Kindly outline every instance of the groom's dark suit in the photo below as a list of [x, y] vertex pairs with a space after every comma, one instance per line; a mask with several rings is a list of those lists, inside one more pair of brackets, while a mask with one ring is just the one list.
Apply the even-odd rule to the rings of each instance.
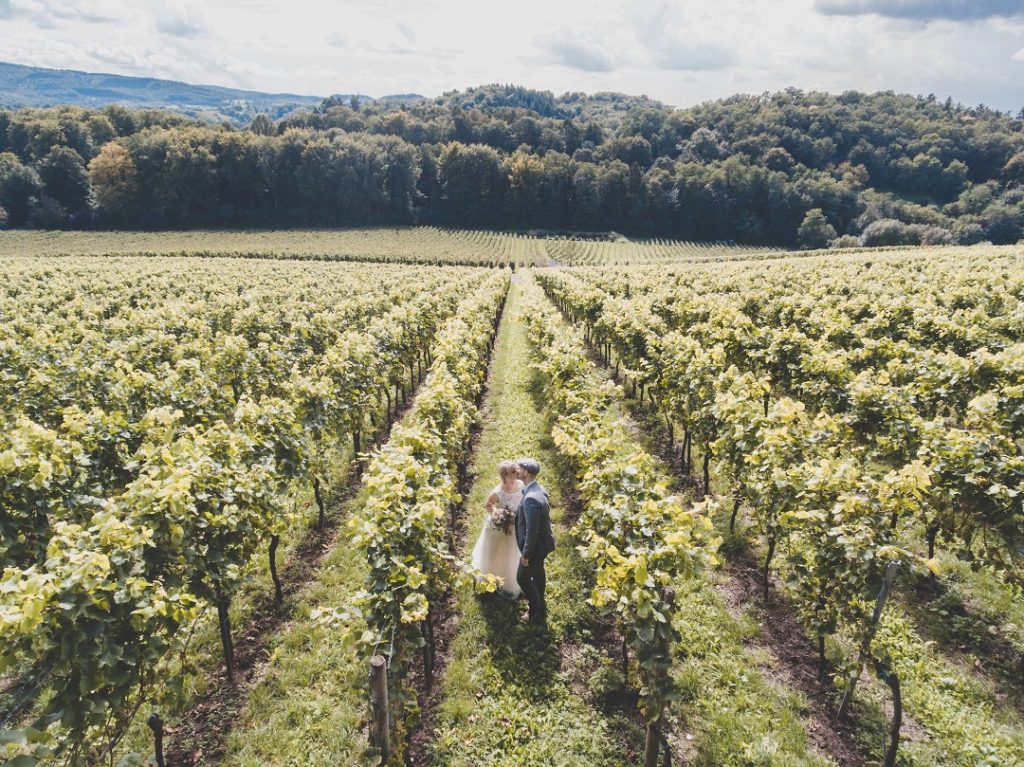
[[517, 572], [517, 581], [529, 603], [531, 620], [542, 622], [546, 619], [546, 606], [544, 598], [546, 575], [544, 568], [544, 559], [555, 547], [550, 518], [550, 506], [548, 491], [534, 480], [523, 492], [523, 499], [515, 521], [516, 538], [522, 557], [530, 563], [525, 567], [521, 562]]

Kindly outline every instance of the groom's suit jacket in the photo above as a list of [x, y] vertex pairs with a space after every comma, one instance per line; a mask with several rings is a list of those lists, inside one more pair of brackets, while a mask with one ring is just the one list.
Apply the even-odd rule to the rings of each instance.
[[541, 559], [556, 548], [550, 518], [550, 507], [548, 490], [535, 481], [524, 489], [522, 502], [515, 519], [516, 540], [523, 557], [529, 559]]

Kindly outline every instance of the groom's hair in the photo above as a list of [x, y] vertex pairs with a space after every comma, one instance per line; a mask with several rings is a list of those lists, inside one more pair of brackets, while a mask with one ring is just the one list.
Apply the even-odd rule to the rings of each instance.
[[527, 457], [517, 459], [516, 463], [529, 474], [534, 477], [538, 476], [540, 472], [540, 464], [536, 459]]

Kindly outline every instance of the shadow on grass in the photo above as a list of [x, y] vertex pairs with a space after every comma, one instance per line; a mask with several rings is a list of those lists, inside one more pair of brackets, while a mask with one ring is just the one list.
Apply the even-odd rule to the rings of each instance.
[[989, 622], [972, 610], [956, 591], [943, 582], [911, 573], [907, 576], [909, 589], [914, 598], [908, 607], [918, 629], [924, 638], [934, 642], [945, 652], [964, 661], [966, 665], [974, 666], [998, 685], [1001, 692], [1018, 711], [1024, 714], [1024, 656], [1007, 638], [1000, 635]]
[[[539, 371], [531, 365], [528, 372], [528, 382], [525, 388], [529, 395], [534, 408], [544, 419], [546, 425], [549, 425], [548, 410], [549, 405], [546, 396], [543, 377]], [[543, 445], [546, 449], [553, 448], [549, 432], [545, 434], [545, 444]]]
[[478, 596], [481, 612], [487, 625], [487, 644], [490, 649], [492, 665], [504, 682], [515, 685], [530, 701], [540, 701], [550, 698], [556, 685], [560, 660], [550, 628], [534, 625], [518, 617], [525, 602], [520, 603], [497, 595]]

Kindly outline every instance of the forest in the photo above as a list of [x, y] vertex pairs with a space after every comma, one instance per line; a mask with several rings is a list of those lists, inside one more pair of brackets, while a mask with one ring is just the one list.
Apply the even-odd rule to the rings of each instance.
[[0, 228], [81, 229], [188, 229], [256, 226], [342, 226], [424, 224], [450, 227], [531, 230], [616, 231], [631, 235], [809, 248], [927, 244], [1016, 243], [1024, 236], [1024, 117], [926, 96], [849, 92], [837, 95], [791, 89], [771, 94], [736, 96], [683, 109], [620, 94], [564, 94], [495, 85], [448, 93], [434, 99], [370, 102], [327, 97], [315, 110], [294, 112], [276, 121], [261, 113], [245, 128], [205, 123], [157, 109], [55, 107], [0, 111]]

